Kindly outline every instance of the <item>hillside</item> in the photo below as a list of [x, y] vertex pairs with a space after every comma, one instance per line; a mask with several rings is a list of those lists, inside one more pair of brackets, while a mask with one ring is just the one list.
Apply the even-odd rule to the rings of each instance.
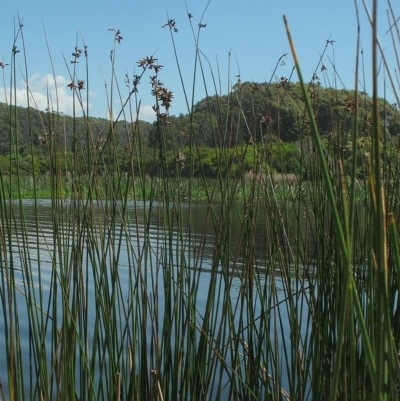
[[[239, 153], [238, 147], [269, 144], [270, 164], [275, 170], [297, 173], [304, 170], [305, 160], [308, 156], [304, 152], [304, 139], [310, 137], [310, 126], [306, 114], [300, 85], [282, 78], [278, 83], [236, 83], [229, 95], [207, 97], [194, 104], [192, 114], [170, 116], [157, 123], [119, 121], [113, 124], [104, 119], [76, 117], [18, 107], [8, 107], [0, 102], [0, 169], [9, 169], [9, 157], [11, 149], [13, 155], [19, 154], [22, 161], [29, 156], [32, 142], [39, 172], [49, 171], [49, 144], [56, 145], [51, 149], [62, 149], [68, 160], [78, 154], [87, 170], [86, 151], [89, 145], [94, 151], [94, 157], [101, 157], [102, 170], [115, 163], [115, 157], [105, 157], [102, 152], [106, 143], [117, 149], [119, 168], [126, 171], [139, 166], [151, 175], [161, 162], [154, 150], [162, 148], [165, 153], [165, 161], [171, 165], [171, 174], [175, 174], [176, 164], [183, 165], [180, 174], [187, 175], [202, 168], [206, 175], [213, 177], [216, 173], [215, 164], [218, 158], [217, 149], [230, 149], [232, 163], [241, 165], [233, 171], [252, 170], [252, 163]], [[354, 91], [338, 90], [330, 88], [323, 88], [315, 77], [308, 89], [320, 134], [324, 137], [328, 152], [334, 153], [343, 160], [350, 156], [346, 153], [351, 147], [351, 133], [355, 120], [356, 105]], [[400, 114], [396, 105], [392, 105], [383, 99], [379, 99], [380, 115], [386, 138], [391, 138], [392, 144], [400, 131]], [[370, 135], [372, 99], [363, 91], [358, 98], [358, 133], [360, 143], [368, 143]], [[192, 162], [197, 165], [196, 170], [188, 170]], [[198, 150], [195, 154], [189, 151], [194, 144]], [[181, 163], [177, 154], [183, 155], [186, 163]], [[188, 161], [188, 154], [193, 154], [194, 161]], [[31, 171], [27, 159], [25, 171]], [[13, 140], [10, 144], [10, 132]]]
[[[112, 129], [115, 135], [117, 146], [124, 146], [132, 134], [133, 130], [140, 133], [143, 138], [147, 138], [152, 125], [143, 121], [139, 121], [139, 129], [131, 124], [123, 121], [117, 123], [111, 127], [110, 122], [106, 119], [91, 117], [87, 118], [81, 117], [74, 118], [62, 113], [41, 112], [33, 108], [29, 108], [9, 106], [0, 102], [0, 132], [2, 133], [0, 137], [0, 156], [9, 154], [11, 149], [10, 136], [18, 140], [19, 155], [24, 156], [28, 150], [31, 142], [40, 154], [42, 149], [49, 139], [51, 134], [58, 144], [65, 149], [72, 151], [74, 147], [74, 137], [76, 141], [75, 146], [77, 149], [86, 147], [87, 141], [87, 133], [89, 133], [93, 141], [104, 141]], [[17, 136], [13, 135], [18, 132]]]
[[[210, 96], [194, 104], [192, 116], [184, 115], [170, 118], [171, 135], [168, 139], [174, 138], [177, 143], [183, 145], [184, 139], [182, 133], [193, 132], [200, 146], [231, 146], [244, 143], [260, 143], [274, 136], [284, 142], [296, 142], [304, 136], [309, 134], [309, 122], [305, 112], [305, 107], [299, 83], [289, 83], [283, 77], [279, 83], [263, 84], [246, 82], [236, 84], [229, 95], [221, 96]], [[345, 135], [351, 130], [354, 118], [355, 106], [354, 91], [340, 90], [322, 87], [316, 79], [309, 84], [309, 94], [311, 98], [314, 111], [314, 115], [321, 135], [340, 134]], [[380, 117], [385, 123], [385, 128], [390, 135], [397, 135], [400, 131], [400, 115], [397, 107], [380, 98]], [[363, 91], [359, 94], [358, 109], [358, 121], [360, 136], [368, 136], [369, 132], [372, 104], [372, 99]]]

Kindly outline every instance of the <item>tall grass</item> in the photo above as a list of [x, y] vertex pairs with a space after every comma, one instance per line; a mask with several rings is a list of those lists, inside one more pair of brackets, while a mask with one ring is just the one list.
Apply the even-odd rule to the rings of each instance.
[[[10, 171], [17, 170], [16, 176], [0, 170], [0, 291], [6, 368], [0, 368], [1, 398], [9, 400], [173, 400], [253, 400], [398, 399], [400, 255], [398, 244], [399, 164], [382, 165], [388, 156], [388, 140], [397, 146], [385, 130], [379, 111], [376, 70], [373, 76], [373, 103], [368, 153], [360, 146], [357, 108], [360, 101], [358, 91], [360, 60], [356, 55], [355, 97], [352, 127], [332, 127], [338, 146], [348, 137], [352, 156], [348, 161], [342, 152], [328, 152], [320, 136], [290, 30], [285, 19], [290, 46], [304, 94], [303, 117], [307, 120], [300, 143], [305, 174], [295, 177], [283, 175], [278, 182], [269, 164], [268, 151], [275, 132], [260, 123], [260, 132], [251, 131], [239, 106], [243, 100], [240, 90], [229, 93], [230, 104], [223, 106], [217, 120], [211, 119], [219, 168], [216, 179], [209, 183], [204, 172], [191, 162], [189, 178], [181, 178], [185, 158], [178, 157], [174, 171], [166, 161], [166, 138], [171, 139], [176, 155], [181, 153], [172, 136], [168, 117], [173, 94], [161, 83], [162, 69], [152, 55], [138, 61], [141, 71], [129, 84], [129, 92], [125, 99], [114, 69], [120, 33], [115, 31], [111, 78], [107, 86], [109, 129], [100, 145], [89, 121], [88, 99], [89, 57], [76, 43], [75, 57], [86, 59], [86, 77], [80, 77], [75, 69], [69, 70], [76, 115], [84, 114], [85, 132], [74, 131], [72, 161], [69, 157], [68, 175], [64, 168], [67, 157], [59, 113], [48, 113], [42, 128], [48, 134], [43, 145], [52, 166], [45, 179], [50, 188], [50, 198], [43, 213], [43, 177], [33, 174], [28, 183], [19, 166], [16, 96], [16, 45], [25, 53], [22, 24], [16, 35], [10, 66], [8, 134], [11, 139]], [[134, 168], [134, 160], [143, 160], [144, 148], [136, 119], [140, 110], [136, 87], [148, 71], [153, 75], [151, 85], [157, 118], [153, 176], [148, 177], [140, 164]], [[238, 136], [226, 122], [231, 114], [248, 129], [248, 137], [261, 138], [260, 146], [243, 142], [241, 152], [253, 155], [253, 174], [233, 179], [229, 172], [229, 139]], [[208, 93], [218, 93], [217, 75], [208, 83], [205, 77], [211, 66], [199, 47], [201, 23], [197, 31], [191, 26], [196, 45], [193, 87], [202, 83]], [[126, 153], [118, 153], [115, 127], [118, 120], [126, 121]], [[189, 160], [201, 152], [192, 118], [188, 131]], [[124, 156], [132, 169], [126, 174], [106, 161]], [[381, 53], [377, 40], [376, 25], [372, 24], [374, 68]], [[174, 42], [175, 20], [167, 22], [180, 71], [179, 51]], [[388, 17], [396, 47], [397, 20], [392, 12]], [[356, 178], [356, 162], [363, 157], [364, 178]], [[30, 132], [32, 167], [37, 149], [34, 145], [35, 132]], [[186, 98], [190, 117], [195, 99]], [[24, 201], [26, 186], [31, 192], [31, 201]], [[30, 113], [33, 107], [26, 77]], [[59, 111], [56, 103], [49, 101], [49, 109]], [[376, 1], [370, 21], [376, 21]], [[196, 166], [200, 169], [200, 179], [194, 175]], [[25, 56], [25, 78], [29, 66]], [[113, 109], [117, 99], [122, 108]]]

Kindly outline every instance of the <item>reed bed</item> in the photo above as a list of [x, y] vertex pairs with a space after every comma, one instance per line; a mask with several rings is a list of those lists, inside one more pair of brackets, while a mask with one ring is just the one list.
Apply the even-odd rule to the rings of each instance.
[[[379, 108], [376, 70], [373, 77], [374, 92], [367, 153], [359, 144], [358, 109], [359, 58], [355, 56], [355, 99], [350, 127], [332, 127], [338, 146], [348, 137], [352, 158], [339, 151], [328, 154], [316, 126], [308, 84], [303, 77], [287, 21], [285, 20], [290, 46], [304, 94], [303, 115], [306, 122], [301, 140], [302, 155], [313, 152], [314, 156], [302, 158], [303, 175], [275, 175], [268, 161], [271, 131], [259, 124], [261, 132], [246, 132], [249, 136], [262, 139], [260, 147], [244, 141], [240, 152], [252, 155], [254, 173], [232, 178], [228, 170], [229, 140], [239, 133], [231, 131], [224, 113], [212, 127], [220, 170], [212, 182], [191, 162], [183, 179], [183, 158], [178, 156], [174, 170], [166, 162], [166, 140], [171, 140], [169, 118], [172, 93], [161, 83], [162, 69], [152, 55], [138, 61], [142, 72], [131, 80], [129, 94], [124, 99], [114, 72], [108, 86], [110, 120], [107, 135], [100, 147], [90, 124], [83, 89], [89, 78], [89, 56], [75, 52], [87, 62], [85, 79], [70, 71], [76, 111], [84, 114], [86, 132], [74, 132], [72, 147], [75, 156], [65, 172], [66, 149], [58, 134], [63, 134], [58, 113], [48, 114], [42, 129], [50, 134], [43, 145], [52, 164], [46, 177], [19, 171], [19, 152], [10, 152], [10, 171], [16, 169], [14, 176], [0, 170], [0, 263], [1, 331], [4, 338], [5, 366], [0, 367], [0, 400], [329, 400], [393, 400], [399, 397], [400, 254], [398, 246], [400, 181], [398, 163], [384, 164], [390, 143], [399, 151], [395, 139], [388, 136]], [[151, 177], [135, 162], [145, 153], [136, 119], [140, 106], [135, 88], [146, 73], [153, 75], [151, 86], [155, 104], [157, 137], [152, 150], [156, 166]], [[9, 127], [12, 149], [18, 149], [16, 96], [16, 51], [12, 52]], [[210, 64], [197, 46], [193, 83], [200, 81], [208, 92], [218, 93], [217, 85], [204, 79]], [[123, 155], [117, 151], [115, 124], [125, 119], [127, 144]], [[200, 152], [193, 124], [188, 130], [188, 161]], [[105, 161], [124, 156], [132, 167], [128, 173]], [[371, 23], [374, 46], [374, 67], [381, 56], [375, 25]], [[179, 68], [179, 51], [174, 42], [174, 19], [167, 22]], [[13, 43], [24, 50], [22, 25]], [[29, 148], [33, 165], [36, 152], [33, 129]], [[397, 46], [397, 20], [392, 14], [389, 19]], [[111, 61], [114, 66], [120, 32], [115, 30], [115, 47]], [[232, 100], [241, 105], [240, 91], [231, 91]], [[364, 160], [362, 178], [356, 171], [359, 158]], [[119, 111], [113, 109], [115, 95], [123, 106]], [[235, 112], [235, 119], [244, 122], [240, 107]], [[197, 44], [202, 24], [197, 32], [192, 26]], [[189, 111], [193, 108], [193, 99], [186, 99]], [[376, 20], [376, 0], [371, 19]]]

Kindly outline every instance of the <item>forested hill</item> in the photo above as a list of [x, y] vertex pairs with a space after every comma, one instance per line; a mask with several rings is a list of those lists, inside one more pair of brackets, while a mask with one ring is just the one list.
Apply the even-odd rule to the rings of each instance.
[[[308, 116], [306, 112], [300, 84], [287, 82], [283, 77], [279, 83], [269, 84], [265, 83], [261, 84], [247, 82], [235, 85], [231, 93], [225, 96], [211, 96], [204, 99], [195, 104], [191, 118], [187, 115], [170, 118], [171, 137], [175, 137], [175, 144], [183, 145], [183, 140], [191, 125], [199, 146], [219, 146], [223, 141], [226, 146], [233, 146], [239, 143], [259, 142], [274, 136], [284, 142], [294, 142], [310, 132]], [[350, 132], [354, 120], [355, 104], [355, 95], [354, 91], [323, 88], [316, 80], [309, 85], [308, 90], [320, 134], [324, 135]], [[396, 105], [380, 99], [380, 110], [381, 118], [390, 134], [397, 135], [400, 131], [400, 114]], [[372, 99], [364, 92], [360, 92], [358, 106], [358, 119], [360, 135], [368, 135], [371, 119]]]
[[[237, 83], [229, 95], [219, 96], [209, 96], [194, 104], [192, 115], [169, 116], [163, 129], [163, 145], [169, 150], [182, 148], [188, 146], [190, 136], [194, 137], [198, 146], [203, 147], [227, 146], [232, 147], [238, 144], [249, 143], [259, 143], [274, 137], [283, 142], [296, 142], [310, 131], [301, 89], [299, 83], [290, 83], [283, 78], [277, 83]], [[76, 118], [62, 114], [45, 112], [19, 107], [9, 107], [0, 102], [0, 155], [10, 154], [10, 133], [18, 132], [18, 151], [22, 156], [27, 151], [31, 137], [34, 145], [40, 147], [52, 135], [56, 138], [59, 144], [69, 150], [73, 150], [74, 136], [76, 148], [84, 148], [87, 143], [87, 134], [89, 130], [93, 141], [103, 141], [110, 131], [110, 122], [104, 119], [94, 118], [85, 119], [80, 117]], [[355, 105], [354, 91], [340, 90], [322, 87], [315, 78], [308, 87], [316, 121], [321, 135], [336, 134], [345, 134], [351, 131], [354, 119]], [[141, 146], [157, 146], [159, 125], [140, 121], [139, 128], [134, 124], [121, 121], [114, 125], [114, 130], [117, 146], [125, 147], [128, 140], [138, 133], [142, 139]], [[394, 136], [400, 132], [400, 114], [396, 106], [380, 99], [381, 118], [388, 133]], [[365, 93], [360, 92], [358, 104], [358, 119], [360, 135], [368, 136], [371, 117], [372, 99]]]
[[[39, 149], [49, 141], [50, 136], [55, 137], [60, 145], [68, 150], [72, 150], [75, 136], [77, 147], [86, 147], [87, 141], [87, 134], [90, 130], [92, 140], [101, 142], [105, 140], [110, 130], [111, 125], [109, 121], [105, 119], [92, 117], [87, 118], [79, 117], [74, 118], [62, 113], [41, 112], [33, 108], [29, 108], [9, 106], [0, 102], [0, 156], [10, 154], [11, 145], [18, 145], [19, 154], [23, 156], [28, 150], [32, 139], [33, 145]], [[133, 130], [140, 133], [143, 138], [147, 138], [152, 127], [152, 124], [139, 120], [139, 129], [131, 124], [128, 124], [124, 121], [119, 121], [113, 128], [117, 142], [121, 146], [125, 146], [128, 139], [127, 136], [132, 134]], [[14, 140], [11, 144], [10, 140], [10, 132]], [[17, 143], [14, 138], [18, 139]], [[14, 133], [18, 133], [17, 137]]]

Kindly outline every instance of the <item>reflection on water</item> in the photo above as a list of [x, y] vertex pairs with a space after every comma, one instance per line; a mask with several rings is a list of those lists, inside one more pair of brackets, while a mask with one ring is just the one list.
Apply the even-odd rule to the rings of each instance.
[[[215, 206], [211, 208], [205, 203], [200, 203], [195, 206], [183, 205], [176, 211], [172, 205], [167, 208], [161, 204], [141, 202], [129, 202], [124, 212], [122, 205], [94, 204], [89, 207], [81, 206], [79, 214], [74, 213], [76, 206], [69, 201], [61, 201], [56, 204], [44, 200], [36, 202], [27, 201], [10, 205], [6, 212], [8, 217], [2, 224], [4, 235], [10, 235], [7, 241], [6, 254], [2, 254], [2, 267], [6, 263], [13, 269], [18, 289], [17, 296], [19, 326], [23, 357], [28, 361], [30, 337], [26, 306], [29, 299], [42, 306], [44, 314], [51, 313], [52, 288], [54, 283], [64, 279], [62, 266], [72, 266], [77, 259], [84, 275], [88, 306], [88, 327], [93, 327], [96, 320], [95, 308], [89, 309], [97, 300], [96, 288], [103, 288], [106, 295], [114, 285], [113, 273], [117, 272], [120, 298], [131, 306], [139, 272], [147, 280], [150, 291], [157, 285], [159, 290], [156, 298], [160, 310], [168, 309], [164, 302], [163, 294], [166, 289], [163, 273], [172, 266], [176, 271], [183, 268], [195, 275], [198, 288], [196, 295], [197, 316], [202, 320], [210, 286], [216, 284], [228, 290], [235, 309], [244, 285], [253, 285], [246, 272], [250, 263], [256, 267], [257, 283], [263, 286], [254, 290], [254, 316], [258, 320], [266, 310], [257, 300], [260, 292], [267, 293], [272, 274], [277, 296], [272, 303], [277, 304], [285, 299], [283, 279], [276, 267], [271, 261], [280, 250], [275, 248], [277, 241], [269, 241], [271, 231], [281, 242], [281, 247], [291, 246], [286, 232], [275, 232], [267, 226], [265, 217], [260, 213], [252, 226], [245, 231], [248, 217], [246, 207], [234, 208], [228, 212]], [[29, 271], [37, 292], [28, 294], [24, 271]], [[5, 353], [0, 355], [0, 378], [5, 386], [6, 370]], [[283, 309], [281, 326], [289, 332], [289, 324]], [[211, 272], [219, 271], [218, 283], [211, 283]], [[5, 336], [0, 336], [0, 349], [5, 349]], [[4, 332], [3, 313], [0, 318], [0, 332]], [[190, 284], [183, 284], [187, 293], [191, 290]], [[221, 312], [216, 304], [216, 317]], [[224, 246], [220, 248], [216, 245], [222, 242]], [[220, 257], [223, 252], [229, 257]]]

